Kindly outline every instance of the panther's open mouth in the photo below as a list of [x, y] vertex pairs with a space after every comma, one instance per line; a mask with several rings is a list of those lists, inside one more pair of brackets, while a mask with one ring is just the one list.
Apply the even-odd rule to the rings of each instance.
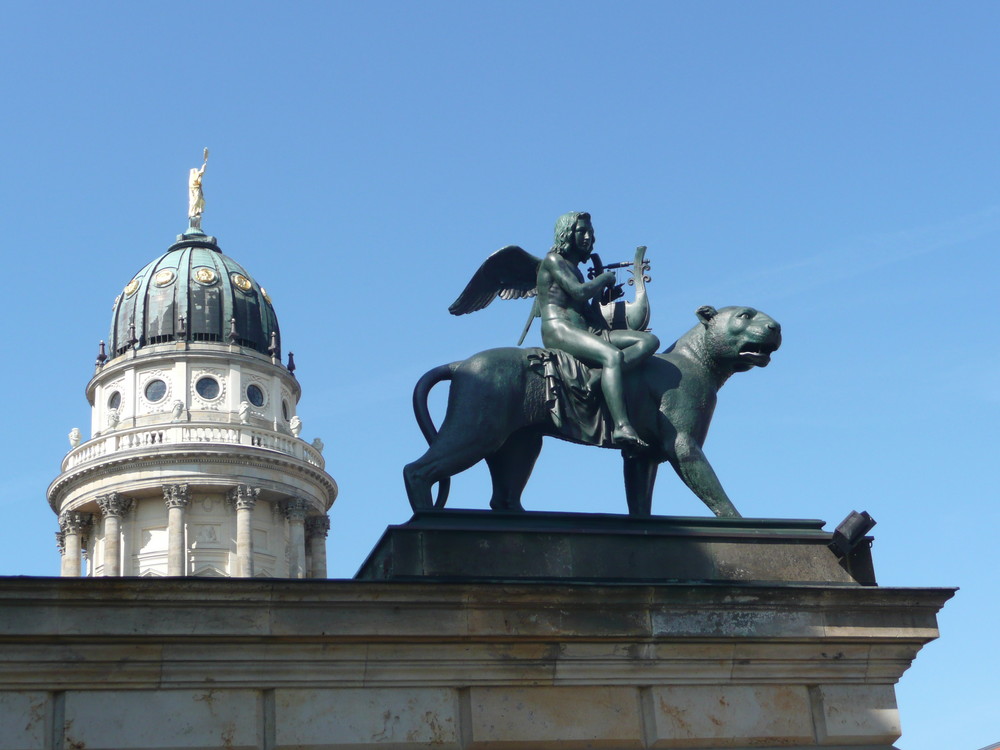
[[749, 360], [754, 366], [766, 366], [770, 361], [770, 357], [773, 352], [777, 350], [779, 345], [772, 343], [748, 342], [741, 346], [739, 354], [741, 359]]

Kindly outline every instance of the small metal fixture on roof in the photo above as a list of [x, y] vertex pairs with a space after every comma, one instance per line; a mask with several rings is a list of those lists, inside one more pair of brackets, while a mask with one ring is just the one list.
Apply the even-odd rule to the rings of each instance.
[[128, 338], [125, 343], [127, 348], [133, 347], [139, 342], [135, 334], [136, 332], [135, 327], [134, 320], [130, 322], [128, 329]]
[[102, 340], [99, 345], [99, 352], [96, 359], [96, 363], [95, 363], [97, 367], [102, 367], [108, 358], [105, 347], [105, 342]]
[[287, 369], [289, 373], [294, 377], [294, 373], [296, 366], [294, 360], [294, 356], [293, 352], [289, 351], [288, 356], [288, 360]]
[[187, 333], [186, 326], [186, 316], [183, 314], [181, 314], [178, 319], [178, 337], [185, 338]]
[[238, 337], [236, 323], [236, 318], [232, 317], [230, 320], [230, 329], [228, 337], [231, 344], [235, 344]]
[[268, 351], [272, 359], [272, 364], [278, 364], [279, 362], [278, 358], [279, 354], [276, 335], [276, 332], [272, 329], [270, 339], [270, 344], [268, 348]]

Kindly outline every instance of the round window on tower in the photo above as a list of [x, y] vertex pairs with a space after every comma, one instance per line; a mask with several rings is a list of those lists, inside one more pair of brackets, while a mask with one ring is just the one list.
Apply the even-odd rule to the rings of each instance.
[[165, 382], [160, 379], [154, 379], [147, 384], [144, 391], [145, 397], [149, 402], [154, 403], [163, 399], [167, 392], [167, 387]]
[[121, 395], [119, 391], [114, 391], [109, 397], [107, 403], [109, 409], [118, 409], [121, 404]]
[[252, 384], [248, 386], [246, 391], [247, 399], [251, 404], [258, 407], [262, 407], [264, 404], [264, 393], [261, 388], [256, 385]]
[[219, 383], [214, 377], [205, 376], [199, 379], [195, 385], [197, 393], [203, 398], [207, 400], [211, 400], [217, 398], [221, 391]]

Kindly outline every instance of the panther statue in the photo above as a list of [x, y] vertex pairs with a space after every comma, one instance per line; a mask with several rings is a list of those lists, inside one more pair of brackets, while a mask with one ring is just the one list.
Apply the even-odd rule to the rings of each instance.
[[[503, 348], [484, 351], [468, 359], [432, 369], [418, 381], [413, 396], [416, 419], [430, 446], [423, 456], [403, 468], [407, 496], [414, 511], [445, 507], [451, 477], [485, 458], [493, 480], [492, 510], [523, 511], [520, 498], [541, 448], [544, 435], [585, 442], [577, 437], [567, 437], [554, 418], [546, 395], [545, 376], [531, 363], [532, 349]], [[628, 412], [636, 430], [648, 447], [623, 449], [626, 498], [630, 516], [648, 516], [651, 512], [653, 486], [659, 464], [668, 461], [682, 480], [718, 517], [740, 517], [702, 450], [717, 400], [717, 391], [733, 373], [766, 366], [781, 343], [781, 326], [769, 316], [750, 307], [725, 307], [720, 310], [705, 305], [696, 311], [699, 322], [664, 352], [656, 354], [627, 376], [625, 389]], [[439, 432], [435, 429], [427, 407], [427, 395], [435, 383], [450, 379], [451, 384], [446, 415]], [[437, 502], [433, 500], [432, 485], [439, 483]], [[610, 446], [594, 439], [591, 444]]]

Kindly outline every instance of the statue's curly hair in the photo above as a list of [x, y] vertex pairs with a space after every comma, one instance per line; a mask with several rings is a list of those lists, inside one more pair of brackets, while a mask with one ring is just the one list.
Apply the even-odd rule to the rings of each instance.
[[554, 233], [554, 242], [551, 251], [564, 256], [573, 245], [573, 233], [578, 220], [583, 219], [590, 221], [590, 214], [586, 212], [570, 212], [562, 215], [556, 221]]

